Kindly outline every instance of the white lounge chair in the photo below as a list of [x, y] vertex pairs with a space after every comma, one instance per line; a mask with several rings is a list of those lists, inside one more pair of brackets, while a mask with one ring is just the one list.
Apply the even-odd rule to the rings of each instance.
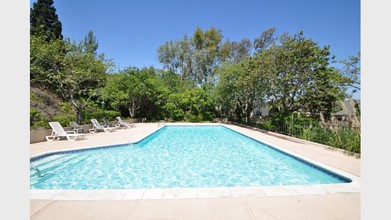
[[77, 139], [84, 139], [85, 135], [83, 134], [78, 134], [74, 131], [65, 131], [59, 122], [49, 122], [50, 127], [52, 128], [52, 132], [50, 136], [46, 136], [46, 140], [48, 141], [52, 141], [56, 139], [67, 138], [67, 140], [72, 141], [76, 140]]
[[83, 127], [75, 122], [73, 121], [71, 122], [70, 123], [71, 128], [72, 126], [72, 130], [76, 131], [77, 135], [78, 134], [80, 129], [81, 133], [83, 133]]
[[123, 121], [119, 116], [117, 117], [116, 118], [118, 122], [116, 125], [116, 126], [121, 127], [128, 127], [126, 128], [134, 127], [134, 124], [132, 123], [130, 123]]
[[110, 132], [115, 131], [116, 127], [105, 127], [101, 125], [100, 124], [96, 119], [91, 119], [91, 121], [93, 125], [93, 130], [95, 131], [99, 131]]

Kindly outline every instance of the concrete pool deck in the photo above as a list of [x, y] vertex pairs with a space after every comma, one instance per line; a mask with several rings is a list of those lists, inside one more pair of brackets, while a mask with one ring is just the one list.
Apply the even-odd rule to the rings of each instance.
[[[245, 187], [181, 189], [122, 190], [30, 190], [30, 219], [360, 219], [360, 159], [345, 154], [337, 150], [331, 150], [317, 144], [267, 132], [256, 131], [234, 125], [223, 124], [227, 127], [285, 151], [304, 158], [312, 162], [320, 164], [330, 170], [341, 173], [352, 179], [353, 183], [343, 184], [330, 184], [306, 186]], [[127, 143], [138, 141], [161, 128], [162, 124], [158, 123], [137, 123], [134, 128], [118, 130], [110, 133], [102, 133], [86, 134], [86, 139], [72, 142], [65, 140], [30, 144], [30, 157], [57, 151]]]

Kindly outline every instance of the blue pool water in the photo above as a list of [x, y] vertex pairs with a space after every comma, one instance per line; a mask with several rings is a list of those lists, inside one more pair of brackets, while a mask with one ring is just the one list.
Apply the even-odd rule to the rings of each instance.
[[340, 183], [351, 181], [348, 179], [281, 152], [275, 149], [236, 132], [223, 126], [166, 126], [138, 143], [121, 145], [106, 148], [54, 154], [31, 160], [32, 164], [39, 169], [44, 176], [40, 178], [32, 168], [30, 175], [30, 188], [35, 189], [130, 189], [153, 188], [194, 187], [223, 187], [246, 186], [295, 185]]

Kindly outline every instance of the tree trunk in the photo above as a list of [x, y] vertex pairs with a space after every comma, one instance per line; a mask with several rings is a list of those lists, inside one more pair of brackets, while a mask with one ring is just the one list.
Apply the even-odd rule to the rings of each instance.
[[133, 108], [131, 107], [129, 107], [128, 110], [131, 117], [132, 118], [134, 118], [135, 112]]
[[77, 108], [77, 122], [80, 126], [81, 125], [82, 119], [82, 109], [81, 108]]

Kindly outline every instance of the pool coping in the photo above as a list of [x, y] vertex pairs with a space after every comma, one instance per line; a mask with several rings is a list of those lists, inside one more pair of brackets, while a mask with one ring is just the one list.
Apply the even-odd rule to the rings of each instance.
[[[235, 187], [188, 188], [179, 188], [181, 187], [169, 188], [141, 189], [123, 189], [115, 190], [111, 189], [99, 190], [50, 190], [30, 189], [30, 199], [35, 200], [131, 200], [154, 199], [175, 199], [216, 198], [254, 197], [277, 196], [310, 195], [316, 195], [340, 193], [350, 193], [361, 192], [360, 182], [362, 178], [307, 157], [276, 146], [263, 140], [261, 141], [242, 132], [229, 125], [219, 123], [207, 124], [196, 124], [199, 125], [206, 125], [223, 126], [255, 141], [263, 143], [282, 152], [293, 156], [337, 174], [352, 180], [350, 183], [326, 184], [296, 185], [272, 186], [257, 186]], [[59, 150], [32, 155], [30, 159], [44, 156], [51, 153], [64, 152], [93, 149], [94, 148], [111, 147], [119, 145], [138, 143], [168, 125], [189, 125], [196, 126], [195, 124], [189, 123], [166, 123], [146, 135], [143, 136], [135, 141], [123, 143], [116, 143], [108, 145], [94, 146], [84, 147], [71, 150]]]

